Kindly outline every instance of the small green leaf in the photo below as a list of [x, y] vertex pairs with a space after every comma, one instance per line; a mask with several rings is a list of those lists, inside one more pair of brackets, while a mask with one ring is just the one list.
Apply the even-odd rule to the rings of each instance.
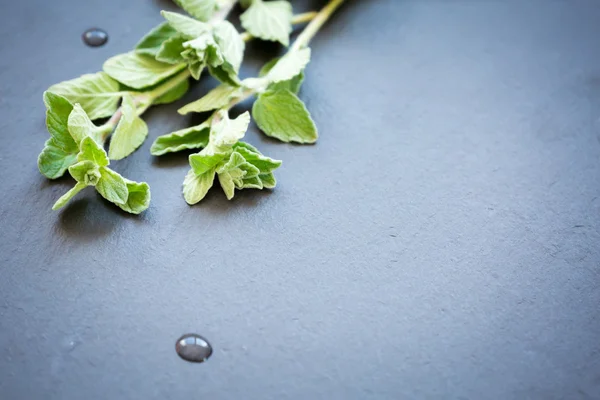
[[199, 176], [196, 175], [193, 170], [190, 170], [185, 177], [183, 185], [183, 195], [187, 203], [191, 205], [200, 202], [206, 195], [208, 191], [212, 186], [214, 181], [215, 170], [213, 169]]
[[205, 152], [200, 152], [189, 156], [189, 163], [192, 169], [196, 175], [201, 175], [211, 170], [214, 170], [219, 163], [227, 156], [227, 153], [215, 153], [209, 154]]
[[278, 60], [274, 66], [270, 70], [266, 76], [271, 83], [286, 81], [293, 79], [303, 71], [310, 60], [311, 52], [309, 48], [302, 48], [304, 49], [289, 52]]
[[148, 128], [146, 124], [137, 114], [133, 99], [130, 95], [123, 96], [123, 101], [121, 106], [122, 116], [111, 139], [109, 150], [109, 158], [115, 160], [119, 160], [128, 156], [142, 144], [148, 135]]
[[251, 146], [244, 142], [238, 142], [233, 147], [234, 150], [244, 157], [245, 160], [259, 169], [260, 173], [263, 174], [271, 172], [281, 166], [282, 162], [263, 155], [257, 150]]
[[292, 5], [287, 1], [275, 1], [265, 2], [261, 0], [254, 0], [249, 8], [242, 14], [240, 18], [242, 25], [252, 36], [269, 41], [277, 41], [285, 46], [289, 46], [289, 35], [292, 30]]
[[[304, 80], [304, 72], [302, 71], [297, 75], [289, 80], [272, 83], [268, 86], [268, 90], [274, 91], [286, 89], [290, 91], [295, 94], [299, 94], [298, 93]], [[266, 76], [275, 65], [281, 58], [275, 58], [264, 65], [259, 74], [260, 77]]]
[[77, 157], [77, 161], [84, 161], [88, 160], [93, 162], [97, 165], [103, 167], [109, 165], [109, 160], [107, 155], [103, 148], [102, 148], [90, 137], [85, 137], [80, 144], [80, 151]]
[[274, 137], [284, 142], [313, 143], [317, 140], [318, 136], [317, 129], [310, 115], [303, 102], [294, 94], [287, 90], [281, 90], [277, 91], [268, 91], [260, 95], [253, 106], [252, 113], [257, 124], [260, 129], [269, 136]]
[[239, 33], [231, 23], [227, 21], [221, 21], [214, 25], [214, 37], [218, 45], [224, 59], [224, 61], [230, 65], [236, 75], [239, 71], [243, 58], [245, 43]]
[[186, 41], [182, 36], [178, 34], [177, 36], [170, 38], [163, 42], [155, 57], [159, 61], [170, 64], [176, 64], [181, 63], [186, 61], [181, 54], [185, 49], [182, 44]]
[[50, 179], [55, 179], [63, 176], [68, 167], [76, 161], [77, 149], [72, 152], [67, 151], [62, 148], [55, 145], [55, 140], [52, 138], [47, 140], [44, 148], [38, 157], [38, 168], [44, 176]]
[[156, 105], [163, 104], [168, 104], [178, 100], [186, 94], [189, 89], [189, 81], [190, 80], [186, 79], [170, 90], [166, 93], [154, 100], [152, 104]]
[[208, 24], [186, 16], [177, 13], [166, 11], [161, 11], [162, 16], [167, 20], [171, 27], [177, 31], [187, 39], [193, 39], [203, 35], [211, 31], [211, 26]]
[[230, 200], [234, 197], [235, 189], [235, 185], [233, 176], [227, 171], [228, 172], [223, 172], [219, 174], [218, 175], [219, 182], [228, 200]]
[[209, 144], [217, 151], [214, 152], [222, 152], [228, 150], [239, 140], [244, 136], [250, 122], [250, 114], [245, 112], [232, 120], [229, 117], [226, 111], [219, 111], [213, 119]]
[[207, 121], [199, 125], [184, 129], [165, 135], [158, 137], [153, 144], [151, 148], [151, 155], [159, 156], [167, 153], [180, 151], [186, 149], [192, 149], [206, 147], [209, 140], [210, 125]]
[[168, 22], [164, 22], [154, 28], [142, 38], [135, 48], [136, 53], [149, 55], [155, 57], [159, 51], [163, 43], [168, 40], [179, 35], [177, 31], [171, 27]]
[[122, 209], [127, 212], [134, 214], [139, 214], [144, 211], [149, 207], [151, 196], [150, 188], [148, 184], [144, 182], [136, 182], [123, 178], [126, 183], [128, 194], [127, 201], [123, 204], [116, 204]]
[[95, 186], [100, 178], [99, 168], [93, 161], [85, 160], [72, 165], [69, 168], [69, 172], [72, 177], [77, 181], [89, 186]]
[[89, 136], [93, 138], [96, 142], [100, 143], [102, 142], [101, 133], [101, 129], [95, 125], [93, 123], [79, 103], [73, 105], [73, 109], [68, 118], [68, 131], [78, 145], [85, 137]]
[[50, 179], [54, 179], [62, 176], [68, 167], [75, 162], [77, 154], [79, 151], [77, 144], [68, 131], [68, 119], [73, 107], [67, 99], [59, 95], [47, 91], [44, 94], [44, 102], [47, 108], [46, 117], [46, 125], [51, 138], [46, 141], [44, 148], [38, 157], [38, 168], [43, 175]]
[[247, 189], [245, 188], [252, 189], [263, 189], [263, 184], [259, 176], [254, 176], [252, 177], [247, 177], [249, 178], [244, 177], [243, 180], [242, 185], [242, 189]]
[[65, 206], [68, 202], [71, 199], [83, 189], [87, 186], [83, 183], [78, 182], [77, 184], [66, 193], [58, 199], [55, 203], [52, 208], [52, 210], [57, 210]]
[[96, 189], [105, 199], [118, 205], [122, 205], [127, 202], [128, 194], [128, 190], [127, 185], [123, 177], [114, 171], [106, 167], [100, 167], [100, 173], [101, 177], [96, 185]]
[[222, 108], [229, 104], [231, 100], [237, 98], [241, 95], [242, 89], [238, 87], [228, 86], [230, 85], [221, 84], [201, 98], [200, 99], [186, 105], [178, 110], [179, 114], [184, 115], [193, 112], [200, 113]]
[[156, 60], [150, 56], [133, 52], [129, 52], [109, 58], [103, 65], [103, 70], [114, 79], [130, 87], [137, 89], [142, 89], [154, 85], [163, 80], [175, 74], [185, 68], [185, 64], [177, 64], [173, 65], [161, 62]]
[[261, 174], [258, 176], [264, 188], [273, 189], [276, 185], [276, 180], [273, 173], [269, 173], [265, 174]]
[[48, 91], [62, 96], [73, 104], [79, 103], [91, 119], [93, 120], [110, 116], [116, 111], [120, 99], [123, 94], [120, 90], [119, 83], [103, 72], [99, 72], [94, 74], [85, 74], [78, 78], [56, 84], [50, 87]]
[[210, 19], [217, 9], [218, 4], [217, 0], [174, 0], [178, 5], [195, 18], [201, 21], [207, 21]]

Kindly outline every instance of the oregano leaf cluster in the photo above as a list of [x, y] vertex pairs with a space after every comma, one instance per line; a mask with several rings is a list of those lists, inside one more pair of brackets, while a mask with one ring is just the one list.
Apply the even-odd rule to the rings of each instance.
[[[263, 134], [284, 142], [313, 143], [319, 138], [316, 125], [299, 95], [311, 54], [309, 41], [344, 0], [330, 0], [321, 11], [293, 15], [291, 2], [283, 0], [175, 0], [184, 13], [161, 11], [165, 20], [142, 37], [132, 51], [116, 55], [105, 61], [101, 71], [52, 85], [43, 95], [46, 108], [46, 125], [50, 136], [38, 158], [39, 171], [47, 178], [56, 179], [68, 172], [75, 182], [74, 186], [55, 202], [53, 209], [62, 208], [82, 190], [91, 186], [104, 198], [129, 213], [139, 214], [149, 207], [151, 197], [149, 184], [127, 179], [112, 169], [111, 161], [118, 161], [134, 153], [152, 132], [141, 116], [149, 107], [177, 101], [189, 91], [190, 79], [198, 80], [205, 71], [220, 82], [219, 86], [178, 110], [179, 114], [210, 112], [209, 117], [201, 124], [156, 137], [149, 152], [156, 156], [197, 148], [197, 153], [189, 155], [190, 168], [183, 182], [183, 197], [188, 204], [198, 203], [218, 181], [227, 199], [232, 199], [237, 191], [245, 189], [272, 189], [277, 185], [274, 172], [283, 162], [264, 155], [251, 145], [243, 141], [252, 117]], [[256, 77], [239, 77], [246, 42], [252, 39], [277, 42], [289, 48], [284, 55], [267, 62]], [[238, 3], [244, 9], [240, 17], [241, 26], [247, 31], [240, 33], [227, 18], [229, 13]], [[233, 107], [250, 98], [255, 99], [251, 110], [234, 117], [229, 116]], [[294, 24], [308, 23], [291, 46], [289, 41]]]

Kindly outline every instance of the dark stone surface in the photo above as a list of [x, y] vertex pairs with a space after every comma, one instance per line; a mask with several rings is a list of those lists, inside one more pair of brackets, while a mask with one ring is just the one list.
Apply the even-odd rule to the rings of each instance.
[[[302, 94], [322, 134], [316, 146], [289, 146], [265, 139], [253, 126], [247, 138], [267, 154], [284, 160], [275, 192], [242, 191], [231, 203], [216, 189], [198, 206], [188, 207], [179, 193], [186, 170], [186, 154], [156, 159], [149, 154], [151, 139], [133, 155], [113, 166], [130, 179], [148, 181], [152, 188], [152, 207], [141, 217], [129, 217], [88, 190], [62, 212], [52, 212], [49, 207], [72, 184], [69, 178], [50, 183], [38, 174], [35, 160], [46, 138], [42, 92], [53, 83], [98, 70], [105, 58], [128, 49], [160, 19], [158, 11], [170, 2], [142, 0], [31, 0], [4, 3], [0, 15], [0, 134], [2, 138], [0, 193], [0, 398], [5, 399], [395, 399], [399, 398], [572, 399], [600, 398], [600, 2], [595, 0], [359, 1], [350, 2], [313, 41], [313, 58]], [[186, 98], [174, 105], [151, 109], [146, 115], [151, 138], [197, 121], [175, 114], [177, 107], [205, 92], [215, 82], [205, 77]], [[185, 332], [197, 332], [210, 340], [215, 352], [205, 364], [186, 364], [175, 353], [173, 342]], [[94, 25], [106, 30], [111, 40], [101, 48], [86, 48], [81, 33]], [[246, 77], [279, 48], [268, 46], [248, 61]], [[297, 11], [323, 2], [294, 1]]]

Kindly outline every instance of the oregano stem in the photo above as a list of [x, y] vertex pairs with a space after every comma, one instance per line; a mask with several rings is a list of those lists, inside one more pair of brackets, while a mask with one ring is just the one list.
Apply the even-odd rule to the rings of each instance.
[[308, 45], [311, 40], [324, 24], [331, 16], [335, 11], [345, 0], [330, 0], [328, 4], [319, 11], [309, 24], [298, 37], [291, 47], [290, 51], [300, 50]]

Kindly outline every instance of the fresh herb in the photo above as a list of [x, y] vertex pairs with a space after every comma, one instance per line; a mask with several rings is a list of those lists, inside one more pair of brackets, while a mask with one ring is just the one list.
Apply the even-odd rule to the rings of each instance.
[[[163, 11], [164, 22], [147, 33], [138, 43], [133, 51], [109, 58], [103, 65], [103, 71], [53, 85], [43, 94], [47, 112], [47, 126], [50, 136], [38, 159], [39, 172], [50, 179], [58, 178], [68, 170], [76, 182], [75, 186], [59, 199], [53, 208], [61, 208], [84, 187], [93, 186], [106, 199], [128, 212], [137, 214], [147, 209], [150, 201], [150, 190], [147, 184], [128, 180], [109, 168], [110, 161], [123, 159], [140, 147], [148, 135], [148, 127], [141, 116], [150, 106], [175, 102], [189, 90], [189, 78], [199, 79], [204, 69], [222, 84], [201, 98], [181, 108], [179, 114], [212, 111], [211, 116], [201, 124], [158, 137], [151, 146], [151, 153], [156, 156], [187, 149], [203, 149], [189, 156], [190, 169], [184, 181], [183, 192], [186, 202], [193, 204], [202, 200], [217, 178], [228, 199], [234, 198], [235, 190], [275, 188], [276, 182], [273, 172], [282, 162], [265, 156], [252, 146], [241, 141], [250, 123], [250, 114], [246, 112], [231, 120], [229, 112], [233, 106], [251, 97], [257, 97], [251, 111], [259, 128], [267, 135], [285, 142], [314, 143], [318, 138], [317, 128], [304, 104], [297, 96], [304, 79], [304, 70], [310, 60], [309, 42], [327, 19], [344, 0], [332, 0], [320, 11], [293, 15], [290, 1], [239, 0], [246, 9], [239, 19], [246, 31], [240, 34], [226, 18], [238, 0], [176, 0], [177, 4], [189, 15]], [[310, 22], [285, 55], [266, 64], [256, 78], [240, 79], [238, 75], [243, 58], [246, 41], [256, 38], [288, 45], [292, 25]], [[108, 153], [104, 150], [105, 142], [110, 138]], [[93, 124], [97, 119], [105, 119], [102, 125]]]

